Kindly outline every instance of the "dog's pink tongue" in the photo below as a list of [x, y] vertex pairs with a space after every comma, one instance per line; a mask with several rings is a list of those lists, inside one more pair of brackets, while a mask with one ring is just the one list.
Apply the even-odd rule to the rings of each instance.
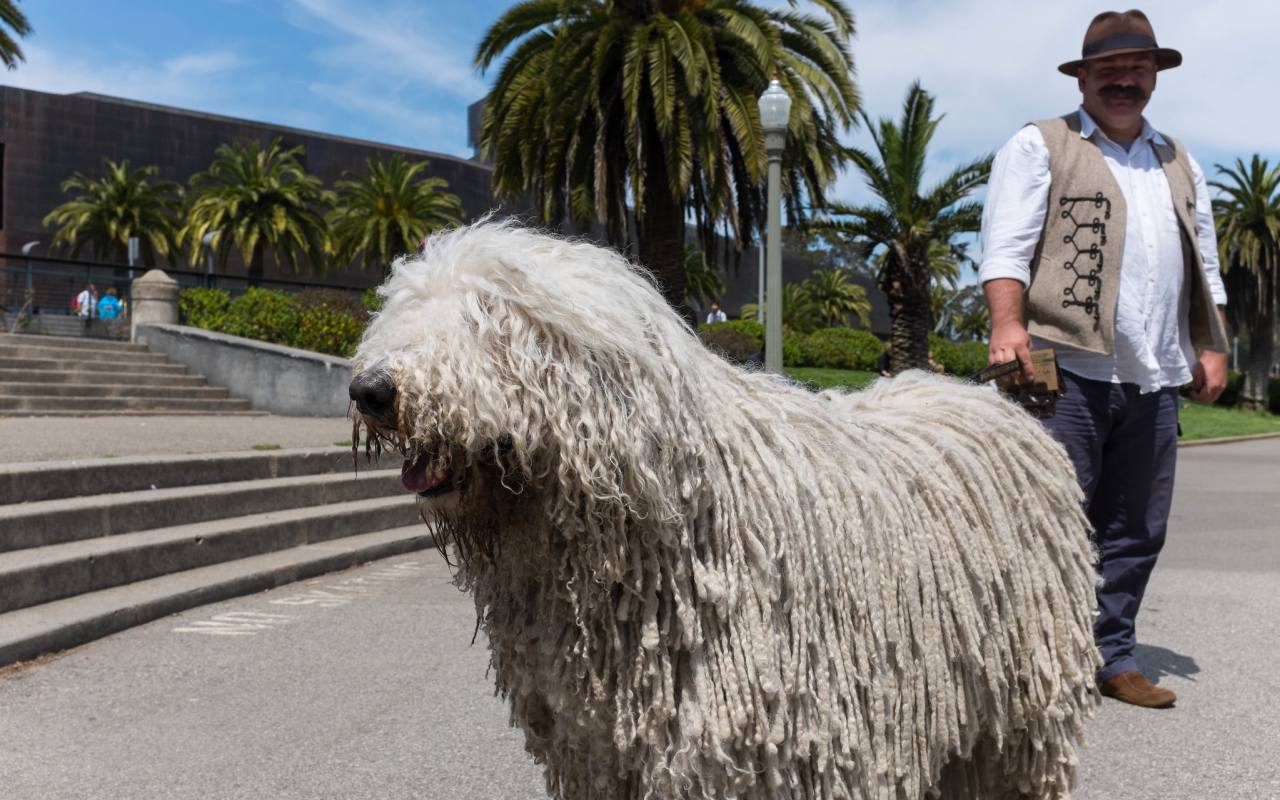
[[402, 484], [408, 491], [418, 493], [427, 491], [435, 487], [443, 480], [443, 476], [432, 471], [429, 475], [428, 470], [431, 465], [431, 461], [425, 454], [414, 460], [405, 460], [402, 469]]

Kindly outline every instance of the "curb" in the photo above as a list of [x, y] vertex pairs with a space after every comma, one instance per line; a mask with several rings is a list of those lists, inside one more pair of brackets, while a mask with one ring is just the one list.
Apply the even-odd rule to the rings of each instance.
[[1179, 448], [1210, 445], [1227, 444], [1231, 443], [1276, 438], [1280, 438], [1280, 431], [1276, 432], [1264, 433], [1232, 437], [1223, 437], [1191, 440], [1178, 443]]

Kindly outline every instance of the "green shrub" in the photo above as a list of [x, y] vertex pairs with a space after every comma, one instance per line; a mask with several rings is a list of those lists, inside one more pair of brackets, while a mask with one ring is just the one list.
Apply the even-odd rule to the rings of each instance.
[[299, 319], [299, 302], [296, 297], [277, 291], [251, 287], [242, 295], [232, 300], [228, 308], [227, 320], [223, 332], [232, 335], [286, 345], [295, 337]]
[[377, 290], [378, 287], [370, 287], [361, 295], [360, 302], [366, 312], [372, 313], [380, 311], [383, 303], [383, 298], [378, 295]]
[[303, 308], [298, 316], [298, 324], [295, 335], [289, 345], [297, 348], [348, 358], [353, 355], [366, 325], [366, 321], [343, 310], [324, 305], [315, 305]]
[[339, 290], [325, 289], [306, 290], [297, 296], [255, 287], [233, 300], [225, 290], [189, 289], [179, 293], [179, 306], [184, 324], [271, 343], [344, 357], [352, 356], [367, 323], [369, 314], [363, 298]]
[[755, 319], [743, 318], [724, 322], [704, 324], [697, 327], [700, 334], [705, 331], [732, 330], [751, 337], [756, 341], [759, 348], [763, 347], [765, 336], [765, 327]]
[[231, 301], [230, 295], [226, 290], [203, 288], [190, 288], [179, 293], [179, 311], [181, 324], [210, 330], [221, 331], [225, 323], [228, 307]]
[[807, 338], [803, 333], [784, 329], [782, 342], [783, 356], [783, 365], [787, 367], [796, 367], [804, 365], [805, 355], [805, 342]]
[[942, 365], [948, 374], [964, 378], [971, 376], [988, 365], [988, 344], [976, 341], [954, 342], [931, 334], [929, 340], [935, 362]]
[[878, 337], [868, 331], [839, 327], [821, 329], [809, 335], [805, 341], [804, 365], [821, 368], [867, 370], [877, 370], [884, 348]]
[[720, 354], [730, 360], [741, 363], [747, 361], [751, 356], [761, 354], [762, 348], [754, 337], [728, 326], [726, 322], [700, 326], [698, 334], [703, 343], [707, 348]]

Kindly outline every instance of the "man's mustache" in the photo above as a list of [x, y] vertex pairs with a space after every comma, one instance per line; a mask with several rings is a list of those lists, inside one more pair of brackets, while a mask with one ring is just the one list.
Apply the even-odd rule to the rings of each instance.
[[1138, 101], [1144, 101], [1149, 97], [1148, 93], [1139, 86], [1133, 85], [1110, 84], [1101, 88], [1098, 92], [1105, 97], [1111, 98], [1128, 99]]

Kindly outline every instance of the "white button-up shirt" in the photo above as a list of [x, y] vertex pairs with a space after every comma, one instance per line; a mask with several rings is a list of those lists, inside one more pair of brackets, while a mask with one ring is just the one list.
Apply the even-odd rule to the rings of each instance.
[[[1143, 393], [1190, 382], [1195, 355], [1190, 340], [1187, 299], [1183, 297], [1185, 270], [1180, 233], [1167, 178], [1151, 143], [1166, 143], [1144, 118], [1142, 133], [1126, 148], [1110, 140], [1081, 106], [1081, 136], [1096, 142], [1124, 198], [1126, 223], [1115, 328], [1115, 353], [1105, 355], [1033, 341], [1033, 347], [1054, 346], [1062, 368], [1089, 379], [1136, 384]], [[1039, 128], [1028, 124], [1003, 146], [994, 160], [982, 219], [980, 283], [1008, 277], [1029, 285], [1031, 260], [1044, 227], [1051, 179], [1048, 151]], [[1210, 290], [1216, 304], [1227, 304], [1220, 273], [1216, 235], [1204, 174], [1196, 161], [1188, 155], [1196, 192], [1196, 234]]]

